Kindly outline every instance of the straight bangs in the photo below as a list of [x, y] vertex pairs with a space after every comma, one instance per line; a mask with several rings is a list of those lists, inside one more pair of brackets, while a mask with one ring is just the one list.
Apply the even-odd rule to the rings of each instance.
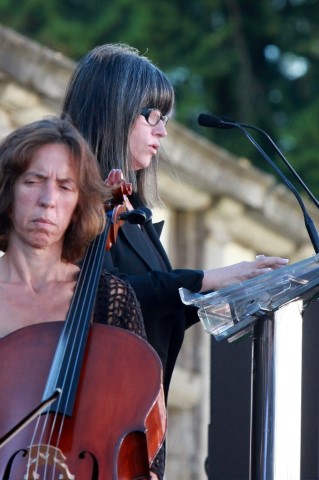
[[149, 108], [156, 108], [160, 110], [163, 115], [168, 115], [172, 110], [174, 102], [174, 90], [170, 82], [166, 76], [155, 67], [153, 74], [149, 79], [149, 83], [145, 89], [145, 94], [143, 98], [143, 103], [142, 108], [146, 107]]

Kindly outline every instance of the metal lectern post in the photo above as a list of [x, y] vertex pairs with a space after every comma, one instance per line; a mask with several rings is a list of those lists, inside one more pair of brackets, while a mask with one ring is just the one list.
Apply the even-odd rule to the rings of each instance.
[[254, 361], [252, 414], [250, 480], [300, 480], [301, 411], [301, 378], [302, 356], [302, 299], [285, 305], [273, 312], [271, 316], [259, 321], [254, 327], [253, 357]]

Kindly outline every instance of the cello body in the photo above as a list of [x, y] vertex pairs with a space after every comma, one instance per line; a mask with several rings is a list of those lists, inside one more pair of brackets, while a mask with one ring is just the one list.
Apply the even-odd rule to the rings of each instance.
[[[128, 480], [149, 478], [149, 467], [164, 440], [166, 428], [166, 413], [162, 385], [162, 372], [160, 360], [155, 351], [142, 339], [134, 334], [119, 328], [93, 323], [90, 327], [74, 408], [71, 416], [64, 416], [59, 413], [44, 413], [20, 431], [0, 449], [0, 480]], [[64, 322], [51, 322], [31, 325], [16, 331], [0, 340], [0, 438], [40, 403], [52, 361]], [[38, 427], [34, 437], [35, 425], [38, 421]]]

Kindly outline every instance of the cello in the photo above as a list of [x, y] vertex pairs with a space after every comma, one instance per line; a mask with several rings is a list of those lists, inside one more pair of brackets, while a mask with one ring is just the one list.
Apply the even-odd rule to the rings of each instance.
[[91, 244], [86, 253], [74, 294], [65, 322], [55, 322], [34, 324], [17, 330], [0, 340], [0, 479], [5, 480], [139, 480], [150, 478], [150, 465], [164, 441], [166, 429], [166, 413], [162, 384], [162, 373], [160, 361], [155, 351], [142, 339], [134, 334], [116, 327], [91, 323], [92, 311], [105, 245], [108, 249], [115, 240], [117, 226], [129, 216], [125, 207], [116, 198], [116, 203], [108, 206], [108, 228]]

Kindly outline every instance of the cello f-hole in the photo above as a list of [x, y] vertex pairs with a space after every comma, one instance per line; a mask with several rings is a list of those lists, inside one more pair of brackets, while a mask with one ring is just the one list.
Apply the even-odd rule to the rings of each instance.
[[91, 480], [98, 480], [99, 476], [99, 469], [98, 462], [96, 458], [92, 453], [88, 451], [84, 451], [79, 454], [79, 458], [81, 459], [85, 459], [86, 455], [90, 455], [93, 465], [92, 471], [92, 475]]
[[10, 477], [14, 460], [17, 455], [22, 452], [22, 457], [26, 457], [28, 450], [26, 449], [20, 449], [11, 456], [6, 466], [4, 473], [3, 480], [10, 480]]

